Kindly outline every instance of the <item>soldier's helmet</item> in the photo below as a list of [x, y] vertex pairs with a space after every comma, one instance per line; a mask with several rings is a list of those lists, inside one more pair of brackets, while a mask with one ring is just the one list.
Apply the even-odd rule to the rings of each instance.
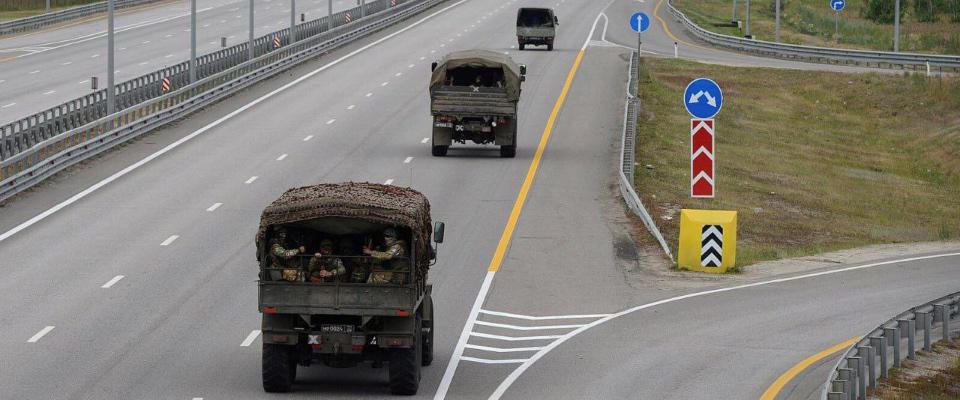
[[274, 238], [279, 241], [285, 241], [287, 238], [287, 231], [285, 227], [280, 226], [274, 228]]
[[393, 228], [387, 228], [383, 231], [384, 239], [385, 243], [389, 245], [390, 245], [398, 240], [398, 236], [396, 230]]

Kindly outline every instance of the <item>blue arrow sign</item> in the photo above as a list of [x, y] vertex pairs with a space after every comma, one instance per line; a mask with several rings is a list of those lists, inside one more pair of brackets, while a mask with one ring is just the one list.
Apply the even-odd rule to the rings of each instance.
[[845, 0], [830, 0], [831, 8], [836, 11], [840, 11], [844, 9], [845, 5]]
[[712, 80], [705, 78], [698, 78], [690, 83], [687, 87], [684, 94], [684, 103], [687, 110], [693, 117], [701, 119], [707, 119], [712, 118], [721, 111], [723, 100], [723, 95], [719, 86]]
[[648, 15], [642, 12], [636, 12], [631, 16], [630, 23], [631, 29], [635, 32], [644, 32], [648, 30], [650, 26], [650, 19]]

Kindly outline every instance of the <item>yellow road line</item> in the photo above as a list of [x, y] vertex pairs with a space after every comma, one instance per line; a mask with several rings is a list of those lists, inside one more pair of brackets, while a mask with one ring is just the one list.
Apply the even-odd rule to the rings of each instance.
[[827, 357], [851, 346], [862, 338], [860, 337], [854, 337], [811, 356], [792, 367], [775, 380], [760, 397], [760, 400], [774, 400], [781, 390], [794, 378], [811, 365]]
[[665, 33], [675, 41], [690, 46], [706, 50], [710, 50], [704, 47], [684, 41], [675, 36], [670, 30], [667, 25], [666, 21], [659, 15], [659, 11], [662, 4], [663, 4], [664, 0], [660, 0], [656, 6], [654, 10], [654, 14], [661, 24]]
[[550, 136], [552, 132], [557, 117], [564, 103], [568, 92], [586, 50], [581, 48], [569, 72], [561, 92], [553, 108], [543, 132], [538, 146], [515, 202], [493, 257], [488, 267], [488, 272], [495, 272], [499, 270], [515, 229], [527, 196], [531, 187]]

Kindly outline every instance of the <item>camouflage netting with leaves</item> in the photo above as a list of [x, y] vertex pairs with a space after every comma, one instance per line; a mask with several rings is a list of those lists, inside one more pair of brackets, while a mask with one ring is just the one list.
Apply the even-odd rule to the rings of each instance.
[[431, 257], [431, 235], [432, 231], [429, 202], [423, 194], [412, 189], [382, 184], [348, 182], [333, 184], [322, 184], [290, 189], [269, 205], [262, 213], [260, 225], [256, 238], [257, 249], [261, 249], [270, 227], [328, 217], [359, 219], [375, 223], [408, 228], [416, 239], [416, 258], [418, 266], [418, 279], [423, 277], [428, 270]]

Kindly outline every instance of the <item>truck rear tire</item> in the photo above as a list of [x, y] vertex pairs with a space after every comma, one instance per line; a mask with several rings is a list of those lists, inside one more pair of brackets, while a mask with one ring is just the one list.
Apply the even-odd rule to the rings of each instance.
[[433, 358], [433, 349], [434, 327], [435, 326], [434, 319], [434, 313], [432, 305], [432, 298], [428, 296], [427, 301], [431, 302], [426, 320], [422, 322], [422, 327], [421, 331], [422, 339], [422, 355], [421, 366], [428, 366], [432, 364]]
[[547, 46], [547, 50], [550, 51], [554, 50], [553, 49], [553, 44], [548, 44]]
[[289, 392], [296, 377], [296, 371], [297, 365], [293, 354], [294, 346], [271, 344], [263, 344], [262, 359], [262, 375], [263, 387], [266, 392], [275, 393]]
[[516, 154], [516, 146], [515, 144], [513, 145], [506, 145], [500, 146], [500, 154], [502, 158], [514, 158]]
[[443, 157], [447, 155], [448, 150], [449, 146], [443, 146], [433, 145], [432, 148], [432, 155], [436, 157]]
[[519, 42], [519, 50], [524, 50], [525, 48], [525, 43], [521, 42]]
[[416, 318], [413, 343], [410, 348], [402, 349], [392, 349], [389, 357], [389, 384], [391, 393], [397, 395], [415, 395], [418, 391], [421, 374], [422, 353], [421, 346], [421, 332], [422, 322], [419, 314]]

